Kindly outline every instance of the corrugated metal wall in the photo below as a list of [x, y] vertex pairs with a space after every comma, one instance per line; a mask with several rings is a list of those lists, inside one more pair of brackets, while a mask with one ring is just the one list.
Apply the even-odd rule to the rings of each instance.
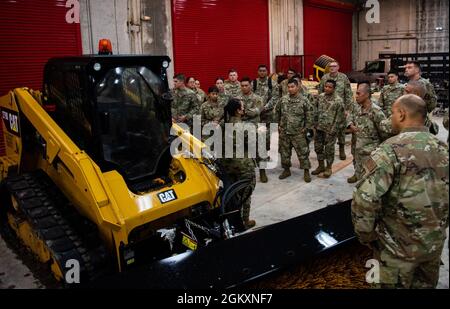
[[[0, 0], [0, 96], [4, 95], [10, 90], [17, 87], [28, 87], [38, 90], [42, 88], [43, 66], [50, 57], [81, 54], [80, 25], [75, 23], [70, 24], [66, 22], [66, 14], [69, 9], [65, 7], [66, 0], [22, 0], [10, 1]], [[3, 138], [0, 138], [0, 156], [4, 151]], [[2, 131], [3, 125], [0, 125], [0, 136], [3, 136]]]
[[303, 4], [304, 8], [304, 47], [305, 53], [305, 76], [313, 75], [313, 65], [316, 59], [323, 54], [330, 56], [339, 61], [342, 72], [350, 71], [352, 67], [352, 27], [353, 5], [336, 1], [316, 0], [305, 0]]
[[269, 23], [268, 0], [227, 1], [221, 0], [172, 0], [172, 15], [175, 71], [195, 76], [201, 81], [203, 88], [206, 88], [213, 84], [217, 76], [227, 76], [230, 68], [237, 69], [240, 77], [247, 75], [254, 78], [259, 64], [269, 64]]
[[15, 1], [0, 1], [0, 96], [15, 87], [25, 86], [39, 90], [42, 86], [43, 66], [50, 57], [81, 54], [81, 44], [79, 23], [67, 24], [66, 19], [66, 14], [68, 10], [65, 6], [66, 0], [19, 0]]

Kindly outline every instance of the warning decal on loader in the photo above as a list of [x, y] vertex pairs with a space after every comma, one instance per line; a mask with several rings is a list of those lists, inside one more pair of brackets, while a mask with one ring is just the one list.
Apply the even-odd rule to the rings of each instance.
[[17, 136], [20, 137], [20, 129], [19, 125], [18, 112], [10, 110], [5, 108], [1, 108], [2, 119], [8, 132]]

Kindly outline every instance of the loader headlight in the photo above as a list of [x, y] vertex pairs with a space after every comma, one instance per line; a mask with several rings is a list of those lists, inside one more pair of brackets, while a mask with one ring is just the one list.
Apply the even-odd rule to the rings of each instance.
[[162, 62], [162, 66], [165, 70], [166, 69], [169, 67], [169, 62], [165, 60], [165, 61]]

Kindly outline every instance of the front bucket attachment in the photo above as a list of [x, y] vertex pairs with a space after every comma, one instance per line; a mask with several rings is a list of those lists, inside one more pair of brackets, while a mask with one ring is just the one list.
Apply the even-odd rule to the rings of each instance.
[[315, 256], [355, 239], [351, 217], [351, 200], [334, 205], [329, 206], [314, 212], [262, 228], [258, 230], [207, 246], [193, 252], [188, 252], [147, 265], [139, 266], [132, 270], [93, 282], [90, 286], [100, 288], [163, 288], [180, 289], [231, 288], [293, 265], [298, 264]]

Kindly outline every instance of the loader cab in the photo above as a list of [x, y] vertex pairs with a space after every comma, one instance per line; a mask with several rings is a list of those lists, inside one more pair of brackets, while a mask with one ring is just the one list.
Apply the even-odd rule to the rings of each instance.
[[44, 106], [51, 116], [79, 148], [86, 151], [99, 165], [103, 172], [116, 170], [122, 175], [132, 191], [145, 191], [147, 184], [153, 179], [166, 176], [172, 159], [170, 153], [171, 104], [166, 71], [171, 59], [167, 57], [137, 56], [83, 56], [85, 57], [51, 59], [45, 67], [44, 80], [44, 91], [47, 98]]

